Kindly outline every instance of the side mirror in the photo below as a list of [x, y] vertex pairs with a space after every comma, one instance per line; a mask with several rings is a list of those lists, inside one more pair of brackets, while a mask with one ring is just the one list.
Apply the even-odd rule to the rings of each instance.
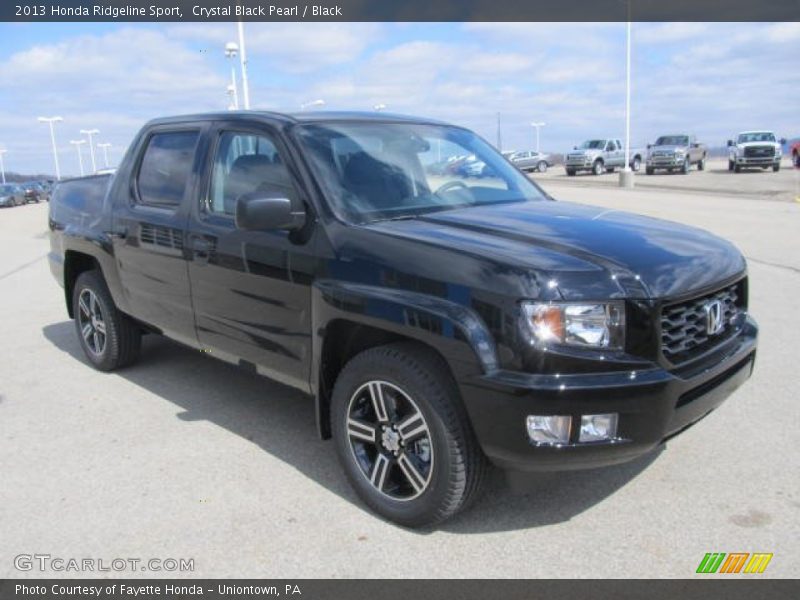
[[728, 140], [727, 142], [727, 146], [730, 147], [732, 147], [734, 145], [732, 140]]
[[785, 145], [787, 142], [786, 138], [781, 138], [779, 141], [781, 145]]
[[648, 149], [649, 149], [653, 146], [651, 144], [647, 144], [646, 147]]
[[578, 148], [579, 147], [575, 146], [574, 145], [573, 150], [578, 150]]
[[245, 194], [237, 199], [235, 214], [235, 221], [237, 228], [245, 230], [271, 230], [286, 229], [291, 230], [301, 228], [305, 221], [305, 210], [293, 211], [291, 199], [283, 197], [270, 197], [255, 193]]

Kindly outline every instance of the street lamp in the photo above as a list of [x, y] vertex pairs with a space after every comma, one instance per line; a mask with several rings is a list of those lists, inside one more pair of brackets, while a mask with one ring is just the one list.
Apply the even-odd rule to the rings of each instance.
[[[238, 91], [236, 77], [236, 73], [235, 62], [231, 61], [231, 82], [228, 88], [228, 92], [232, 99], [232, 105], [234, 110], [238, 110], [239, 106]], [[225, 57], [231, 59], [235, 59], [239, 52], [239, 46], [234, 42], [228, 42], [225, 47]]]
[[300, 110], [303, 111], [307, 108], [312, 107], [320, 107], [325, 105], [325, 101], [321, 99], [314, 100], [300, 104]]
[[80, 174], [82, 178], [84, 175], [84, 170], [82, 158], [81, 145], [85, 144], [87, 140], [80, 139], [82, 140], [71, 140], [69, 143], [75, 146], [77, 151], [79, 166]]
[[110, 167], [109, 166], [108, 150], [111, 146], [112, 144], [107, 142], [105, 143], [98, 143], [97, 146], [98, 148], [102, 148], [104, 156], [104, 163], [106, 168]]
[[83, 129], [79, 131], [82, 134], [87, 135], [89, 144], [90, 154], [92, 166], [92, 171], [94, 174], [97, 170], [94, 148], [93, 136], [99, 133], [99, 129], [95, 129], [83, 130]]
[[241, 20], [237, 23], [239, 42], [239, 52], [242, 75], [242, 87], [244, 104], [244, 108], [249, 111], [250, 105], [249, 89], [247, 69], [247, 61], [244, 34], [243, 22]]
[[625, 157], [625, 164], [619, 175], [619, 183], [620, 187], [633, 187], [633, 177], [630, 165], [630, 110], [631, 88], [631, 32], [630, 9], [630, 2], [628, 2], [628, 19], [626, 30], [626, 104]]
[[3, 159], [3, 155], [8, 151], [5, 149], [0, 149], [0, 177], [2, 181], [2, 184], [6, 184], [5, 171], [5, 169]]
[[531, 122], [531, 126], [535, 128], [536, 132], [536, 152], [538, 153], [540, 149], [540, 128], [547, 124], [544, 122]]
[[52, 117], [38, 117], [38, 121], [49, 124], [52, 148], [54, 159], [56, 175], [56, 179], [60, 181], [60, 169], [58, 159], [58, 155], [54, 132], [54, 124], [63, 121], [63, 117], [58, 116]]
[[373, 107], [376, 112], [380, 112], [386, 109], [387, 107], [387, 105], [383, 103], [381, 103], [374, 105], [374, 107]]

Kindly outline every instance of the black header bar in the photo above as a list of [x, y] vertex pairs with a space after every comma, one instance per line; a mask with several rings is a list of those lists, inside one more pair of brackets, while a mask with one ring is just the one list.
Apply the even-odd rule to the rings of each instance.
[[87, 22], [98, 21], [115, 22], [219, 22], [240, 20], [258, 22], [300, 21], [319, 22], [505, 22], [619, 22], [624, 21], [727, 22], [775, 22], [800, 20], [800, 0], [367, 0], [318, 0], [312, 3], [275, 0], [76, 0], [43, 1], [3, 0], [0, 4], [0, 21], [15, 22]]

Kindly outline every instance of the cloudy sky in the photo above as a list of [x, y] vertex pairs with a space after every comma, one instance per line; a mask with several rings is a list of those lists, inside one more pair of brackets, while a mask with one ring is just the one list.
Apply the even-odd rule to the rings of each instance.
[[[386, 104], [392, 112], [429, 116], [468, 126], [494, 142], [499, 111], [504, 149], [534, 146], [533, 120], [546, 122], [541, 141], [543, 150], [561, 152], [588, 137], [624, 135], [625, 25], [612, 23], [505, 23], [387, 24], [251, 23], [246, 25], [252, 108], [297, 112], [301, 103], [322, 97], [328, 109], [370, 110], [376, 103]], [[223, 52], [224, 43], [237, 37], [235, 24], [0, 24], [0, 148], [7, 148], [6, 169], [21, 172], [53, 171], [47, 127], [36, 120], [39, 115], [61, 115], [64, 119], [56, 131], [63, 173], [77, 174], [76, 150], [69, 143], [83, 127], [100, 129], [99, 141], [112, 142], [111, 162], [117, 161], [142, 123], [155, 116], [226, 109], [225, 89], [231, 74]], [[786, 138], [800, 135], [797, 101], [799, 88], [800, 23], [760, 24], [634, 23], [632, 144], [642, 145], [662, 132], [695, 132], [710, 145], [720, 145], [738, 130], [770, 128]]]

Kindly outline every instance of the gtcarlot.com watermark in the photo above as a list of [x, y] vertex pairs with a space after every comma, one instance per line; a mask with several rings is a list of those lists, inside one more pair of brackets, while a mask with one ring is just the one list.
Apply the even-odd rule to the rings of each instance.
[[61, 557], [48, 554], [20, 554], [14, 557], [14, 567], [20, 571], [92, 573], [91, 572], [194, 572], [194, 559], [178, 558], [149, 558], [145, 559], [132, 557], [124, 558], [119, 557], [107, 559], [102, 558], [72, 557]]

